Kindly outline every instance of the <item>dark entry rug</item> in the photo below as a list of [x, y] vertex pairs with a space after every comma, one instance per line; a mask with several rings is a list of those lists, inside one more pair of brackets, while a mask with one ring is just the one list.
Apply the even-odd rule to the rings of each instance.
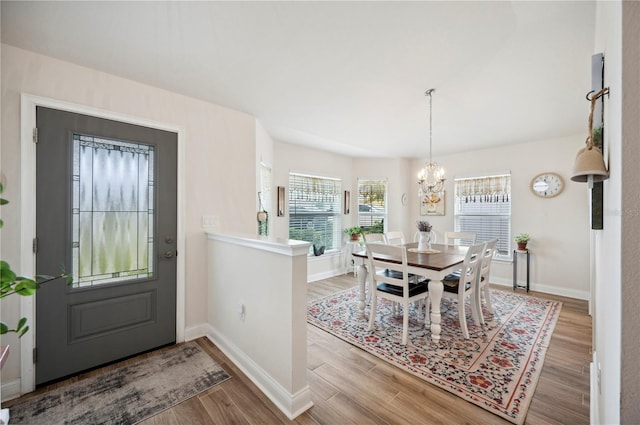
[[135, 363], [26, 399], [10, 407], [10, 424], [48, 424], [134, 424], [173, 406], [230, 378], [228, 374], [206, 353], [194, 342], [189, 342], [158, 353], [150, 357]]

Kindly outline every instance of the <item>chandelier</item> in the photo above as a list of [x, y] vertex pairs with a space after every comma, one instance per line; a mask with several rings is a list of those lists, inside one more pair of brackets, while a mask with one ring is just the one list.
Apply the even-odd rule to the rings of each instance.
[[429, 160], [418, 174], [418, 183], [420, 186], [420, 196], [442, 191], [444, 186], [445, 177], [444, 176], [444, 169], [432, 160], [432, 94], [435, 90], [434, 88], [426, 90], [425, 95], [429, 97]]

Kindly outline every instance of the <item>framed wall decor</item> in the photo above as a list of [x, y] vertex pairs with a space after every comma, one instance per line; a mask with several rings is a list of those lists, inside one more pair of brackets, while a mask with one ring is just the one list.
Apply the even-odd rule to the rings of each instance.
[[346, 190], [344, 192], [343, 206], [344, 214], [350, 214], [350, 191]]
[[278, 186], [277, 189], [277, 216], [282, 217], [285, 215], [285, 188], [282, 186]]
[[420, 200], [420, 215], [424, 216], [427, 215], [445, 216], [445, 191], [440, 192], [428, 193], [422, 196]]

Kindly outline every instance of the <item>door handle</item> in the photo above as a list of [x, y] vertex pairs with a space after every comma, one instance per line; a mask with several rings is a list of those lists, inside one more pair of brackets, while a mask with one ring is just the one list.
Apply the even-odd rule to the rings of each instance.
[[166, 259], [170, 259], [174, 257], [174, 255], [173, 251], [166, 251], [162, 256]]

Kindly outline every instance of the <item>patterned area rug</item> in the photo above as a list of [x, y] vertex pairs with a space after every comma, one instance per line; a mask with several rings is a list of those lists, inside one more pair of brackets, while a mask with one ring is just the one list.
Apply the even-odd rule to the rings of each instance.
[[400, 344], [402, 333], [402, 316], [392, 316], [391, 302], [379, 299], [374, 331], [367, 331], [368, 321], [358, 313], [358, 289], [352, 288], [312, 302], [308, 305], [308, 322], [398, 367], [516, 424], [523, 423], [541, 371], [546, 351], [561, 309], [562, 303], [503, 291], [492, 291], [494, 316], [487, 321], [484, 330], [476, 325], [468, 312], [467, 321], [471, 339], [465, 340], [460, 331], [455, 300], [442, 299], [442, 331], [440, 344], [432, 344], [430, 331], [423, 326], [424, 316], [412, 307], [409, 324], [409, 336], [406, 348]]
[[98, 376], [82, 380], [70, 385], [32, 397], [10, 407], [10, 424], [133, 424], [154, 415], [222, 382], [230, 377], [219, 365], [194, 342], [179, 345], [136, 363], [122, 367]]

